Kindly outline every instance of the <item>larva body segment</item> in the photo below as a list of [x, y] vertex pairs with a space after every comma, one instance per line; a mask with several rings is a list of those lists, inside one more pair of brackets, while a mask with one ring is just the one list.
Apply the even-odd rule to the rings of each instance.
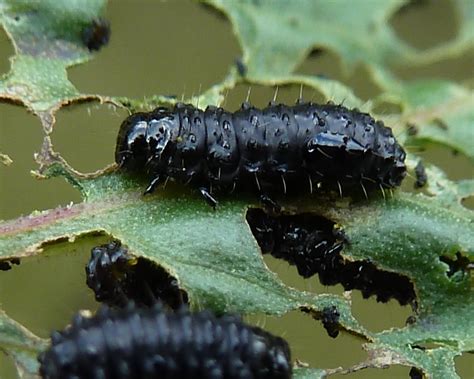
[[52, 346], [39, 356], [41, 374], [43, 379], [153, 379], [161, 378], [174, 379], [188, 378], [203, 379], [284, 379], [291, 378], [290, 350], [286, 341], [270, 334], [259, 328], [244, 324], [238, 317], [232, 316], [217, 317], [206, 311], [191, 313], [183, 309], [175, 313], [166, 313], [158, 306], [153, 308], [137, 309], [130, 307], [118, 310], [103, 308], [93, 317], [76, 316], [72, 325], [64, 331], [52, 333]]
[[330, 104], [322, 105], [300, 102], [293, 106], [270, 104], [267, 108], [259, 109], [244, 103], [239, 111], [232, 113], [221, 108], [209, 107], [204, 111], [187, 104], [178, 104], [172, 109], [158, 108], [151, 112], [133, 114], [123, 122], [117, 139], [116, 162], [125, 169], [133, 171], [145, 171], [152, 179], [147, 191], [152, 191], [156, 185], [170, 178], [197, 187], [210, 202], [217, 203], [211, 194], [213, 189], [227, 192], [235, 190], [256, 192], [260, 195], [312, 193], [316, 185], [338, 190], [345, 193], [356, 188], [364, 190], [398, 187], [406, 174], [405, 153], [394, 137], [391, 130], [367, 114], [338, 105]]

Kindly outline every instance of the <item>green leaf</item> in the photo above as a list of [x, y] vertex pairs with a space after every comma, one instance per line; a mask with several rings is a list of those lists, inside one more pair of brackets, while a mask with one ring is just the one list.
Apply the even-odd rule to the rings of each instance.
[[317, 379], [324, 378], [326, 375], [327, 371], [323, 370], [307, 368], [300, 367], [302, 368], [295, 368], [293, 371], [293, 378], [296, 379]]
[[[80, 186], [87, 200], [83, 203], [38, 214], [10, 223], [5, 223], [1, 225], [0, 257], [15, 256], [26, 256], [38, 253], [45, 241], [54, 241], [65, 237], [71, 238], [94, 231], [105, 231], [127, 244], [133, 253], [153, 260], [172, 273], [189, 293], [192, 303], [220, 311], [238, 311], [244, 313], [258, 313], [280, 314], [307, 304], [325, 303], [325, 298], [287, 288], [264, 265], [260, 251], [245, 221], [246, 201], [224, 201], [218, 212], [214, 212], [203, 200], [184, 194], [174, 196], [161, 192], [156, 196], [144, 200], [141, 195], [141, 184], [116, 174], [112, 174], [92, 180], [75, 180], [75, 184]], [[348, 308], [343, 299], [334, 298], [344, 308]], [[359, 331], [357, 322], [352, 320], [355, 331]]]
[[473, 147], [474, 135], [474, 108], [473, 104], [474, 92], [451, 82], [436, 80], [413, 82], [402, 87], [396, 94], [405, 105], [404, 113], [402, 117], [402, 122], [415, 125], [419, 128], [419, 133], [410, 140], [414, 142], [435, 142], [449, 147], [464, 154], [474, 160], [474, 151]]
[[0, 350], [13, 357], [19, 371], [28, 376], [29, 377], [36, 375], [39, 367], [37, 360], [37, 354], [41, 351], [45, 349], [47, 345], [47, 341], [40, 339], [16, 322], [8, 317], [4, 312], [0, 310]]
[[[442, 203], [449, 208], [459, 208], [463, 209], [462, 201], [467, 198], [474, 195], [474, 180], [464, 180], [458, 181], [455, 186], [453, 184], [442, 170], [435, 166], [430, 164], [425, 164], [425, 170], [428, 180], [426, 188], [427, 193], [436, 196], [437, 202], [441, 204]], [[415, 159], [411, 156], [408, 156], [407, 161], [407, 166], [413, 170], [414, 170], [419, 160]]]
[[[457, 260], [474, 262], [474, 214], [462, 206], [461, 201], [474, 193], [474, 180], [452, 183], [437, 167], [427, 166], [429, 180], [426, 190], [432, 197], [399, 192], [385, 200], [375, 196], [368, 202], [352, 202], [329, 197], [287, 203], [292, 211], [314, 212], [341, 224], [350, 241], [343, 253], [348, 260], [370, 260], [378, 268], [406, 276], [414, 285], [418, 298], [417, 320], [415, 324], [376, 333], [369, 332], [352, 316], [350, 300], [342, 296], [306, 293], [286, 286], [266, 266], [245, 220], [245, 212], [254, 199], [223, 197], [217, 211], [213, 211], [197, 196], [174, 186], [147, 198], [141, 195], [145, 182], [107, 169], [100, 176], [78, 174], [52, 149], [46, 136], [44, 148], [38, 159], [42, 176], [63, 176], [83, 194], [84, 202], [0, 223], [0, 260], [38, 255], [47, 244], [93, 232], [105, 232], [127, 244], [133, 254], [152, 260], [170, 272], [188, 294], [192, 305], [222, 311], [281, 315], [295, 309], [302, 309], [317, 317], [320, 310], [329, 305], [336, 305], [341, 315], [341, 324], [347, 331], [366, 339], [367, 361], [346, 369], [295, 368], [295, 378], [315, 377], [395, 364], [420, 367], [433, 378], [457, 378], [453, 360], [464, 352], [474, 350], [474, 296], [472, 274], [469, 267], [455, 270]], [[395, 36], [387, 20], [403, 5], [401, 0], [381, 1], [363, 0], [358, 2], [356, 10], [340, 0], [329, 2], [308, 0], [263, 2], [207, 0], [230, 17], [243, 48], [248, 75], [242, 79], [233, 68], [225, 80], [206, 91], [199, 98], [200, 107], [221, 102], [226, 91], [247, 80], [257, 84], [270, 85], [303, 84], [319, 90], [324, 96], [352, 107], [364, 105], [349, 88], [334, 80], [291, 74], [312, 48], [327, 48], [341, 55], [344, 66], [351, 69], [360, 62], [368, 65], [375, 79], [386, 91], [377, 101], [392, 100], [403, 108], [398, 124], [415, 124], [420, 130], [413, 142], [438, 142], [472, 157], [473, 125], [472, 92], [451, 82], [431, 81], [402, 83], [389, 72], [388, 64], [417, 64], [459, 54], [472, 44], [474, 11], [469, 0], [455, 1], [461, 16], [460, 33], [455, 40], [422, 54], [407, 46]], [[46, 134], [51, 131], [55, 111], [63, 105], [79, 100], [113, 101], [98, 95], [81, 95], [67, 78], [67, 68], [92, 58], [81, 39], [84, 28], [103, 13], [104, 0], [64, 0], [26, 1], [0, 0], [0, 20], [15, 47], [11, 71], [0, 79], [0, 99], [23, 104], [40, 116]], [[12, 356], [25, 376], [35, 375], [37, 368], [36, 353], [46, 347], [46, 342], [32, 335], [2, 312], [0, 316], [0, 348]], [[164, 96], [154, 96], [143, 101], [115, 97], [116, 102], [132, 109], [174, 102]]]
[[[181, 287], [187, 291], [192, 304], [224, 312], [282, 314], [301, 307], [317, 311], [329, 305], [337, 305], [341, 312], [341, 323], [348, 331], [365, 337], [372, 342], [368, 347], [372, 355], [367, 364], [375, 365], [381, 354], [390, 356], [387, 362], [425, 367], [427, 373], [436, 373], [434, 365], [424, 352], [414, 352], [413, 346], [436, 340], [440, 345], [439, 358], [449, 360], [474, 346], [474, 327], [471, 315], [474, 310], [474, 297], [469, 274], [462, 271], [447, 276], [448, 266], [440, 260], [441, 256], [452, 258], [459, 252], [472, 261], [474, 257], [474, 231], [473, 212], [459, 206], [449, 208], [436, 197], [398, 193], [391, 199], [349, 204], [345, 201], [327, 201], [292, 203], [301, 210], [311, 211], [342, 224], [350, 242], [343, 254], [350, 259], [362, 260], [369, 259], [381, 269], [406, 275], [414, 284], [417, 292], [419, 309], [418, 321], [414, 326], [373, 334], [364, 329], [351, 315], [349, 303], [343, 298], [333, 295], [314, 295], [284, 286], [280, 281], [264, 264], [258, 247], [245, 221], [245, 212], [250, 201], [222, 198], [217, 210], [213, 211], [202, 199], [174, 188], [144, 198], [141, 194], [144, 182], [114, 172], [91, 179], [81, 178], [69, 173], [58, 163], [53, 163], [44, 174], [51, 175], [64, 175], [81, 190], [85, 199], [83, 203], [36, 214], [0, 224], [0, 258], [23, 257], [41, 253], [44, 244], [97, 231], [107, 232], [127, 245], [134, 254], [150, 259], [163, 267], [176, 277]], [[446, 183], [454, 188], [456, 184]]]
[[53, 108], [72, 101], [89, 98], [99, 99], [99, 97], [80, 95], [67, 77], [66, 67], [89, 60], [92, 56], [82, 40], [82, 34], [87, 27], [103, 13], [106, 0], [44, 0], [40, 1], [16, 0], [0, 0], [0, 22], [13, 42], [16, 54], [11, 60], [11, 70], [0, 79], [0, 99], [7, 100], [23, 104], [36, 113], [43, 115], [45, 123], [52, 124]]
[[291, 2], [280, 0], [266, 2], [207, 0], [207, 2], [224, 12], [231, 20], [244, 52], [244, 61], [248, 69], [247, 77], [251, 79], [272, 79], [291, 74], [313, 48], [327, 48], [337, 53], [343, 58], [343, 62], [350, 70], [357, 64], [362, 62], [385, 69], [386, 62], [394, 63], [408, 57], [413, 50], [397, 37], [388, 23], [389, 18], [404, 2], [397, 0], [384, 1], [362, 0], [350, 7], [345, 0], [330, 1], [300, 0]]

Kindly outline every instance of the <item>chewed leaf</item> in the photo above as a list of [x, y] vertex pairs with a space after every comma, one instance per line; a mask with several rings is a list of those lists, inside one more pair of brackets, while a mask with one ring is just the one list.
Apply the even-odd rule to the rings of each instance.
[[[21, 1], [1, 0], [0, 5], [0, 21], [14, 44], [16, 55], [11, 58], [11, 70], [0, 79], [0, 98], [25, 105], [35, 112], [47, 112], [52, 108], [71, 101], [77, 100], [82, 97], [67, 77], [66, 68], [74, 64], [85, 62], [92, 57], [91, 50], [101, 41], [105, 43], [108, 39], [103, 33], [97, 30], [106, 2], [102, 0], [72, 1]], [[94, 45], [93, 37], [99, 40]], [[50, 124], [53, 120], [44, 120]], [[83, 99], [88, 97], [82, 94]]]
[[[428, 194], [434, 195], [439, 203], [444, 203], [446, 207], [463, 208], [462, 205], [463, 200], [474, 195], [474, 180], [467, 179], [456, 182], [451, 181], [441, 169], [433, 165], [429, 164], [425, 165], [421, 164], [423, 168], [426, 181], [425, 187]], [[413, 156], [409, 155], [407, 159], [407, 167], [416, 173], [417, 169], [422, 161]]]
[[397, 0], [375, 2], [370, 0], [357, 2], [357, 17], [354, 17], [354, 10], [343, 1], [321, 1], [307, 0], [294, 3], [281, 0], [269, 2], [227, 2], [220, 0], [208, 0], [208, 2], [228, 15], [233, 24], [244, 51], [244, 62], [248, 68], [247, 77], [254, 79], [274, 78], [291, 73], [312, 49], [317, 48], [331, 49], [341, 55], [347, 67], [352, 68], [359, 62], [382, 66], [389, 62], [400, 61], [411, 53], [412, 49], [397, 37], [387, 22], [390, 17], [403, 3]]
[[[79, 178], [70, 173], [66, 177], [81, 189], [87, 200], [83, 203], [45, 212], [0, 224], [0, 256], [4, 259], [40, 254], [44, 242], [73, 237], [95, 231], [105, 232], [125, 243], [133, 254], [154, 261], [169, 272], [189, 295], [191, 304], [220, 311], [235, 311], [241, 313], [254, 313], [283, 314], [293, 309], [306, 308], [310, 313], [320, 311], [325, 307], [336, 305], [341, 314], [341, 323], [344, 328], [372, 340], [375, 348], [379, 345], [402, 356], [401, 364], [418, 364], [431, 372], [431, 365], [424, 363], [424, 354], [415, 359], [408, 343], [419, 344], [433, 339], [448, 347], [446, 358], [459, 354], [474, 343], [473, 328], [464, 328], [472, 322], [469, 318], [473, 302], [468, 266], [461, 266], [456, 263], [458, 259], [472, 261], [474, 254], [472, 212], [460, 207], [447, 209], [437, 197], [429, 198], [422, 195], [398, 194], [392, 199], [355, 203], [349, 206], [346, 202], [309, 202], [293, 203], [292, 207], [312, 212], [342, 224], [349, 243], [342, 254], [349, 259], [359, 261], [368, 260], [378, 268], [405, 276], [414, 284], [417, 296], [419, 317], [416, 325], [379, 334], [371, 334], [359, 325], [350, 313], [350, 305], [339, 296], [313, 295], [284, 286], [262, 261], [261, 253], [245, 220], [245, 214], [249, 203], [247, 199], [223, 198], [217, 210], [213, 211], [205, 202], [193, 194], [160, 190], [154, 196], [142, 197], [143, 182], [115, 173], [108, 174], [92, 179]], [[65, 175], [65, 171], [56, 163], [51, 168], [50, 174]], [[431, 325], [438, 325], [435, 332]]]
[[410, 139], [413, 141], [424, 141], [435, 142], [449, 147], [464, 154], [474, 160], [474, 150], [471, 145], [474, 140], [474, 109], [472, 105], [473, 91], [449, 82], [431, 80], [433, 81], [420, 81], [408, 84], [402, 88], [398, 94], [406, 104], [402, 121], [417, 127], [418, 133]]
[[[20, 258], [45, 255], [58, 242], [97, 232], [119, 241], [131, 256], [160, 270], [164, 278], [184, 293], [192, 308], [207, 308], [219, 312], [282, 315], [296, 309], [321, 322], [330, 336], [346, 331], [365, 340], [366, 360], [349, 368], [310, 368], [297, 361], [294, 378], [317, 378], [338, 373], [347, 373], [370, 367], [381, 368], [391, 365], [413, 366], [432, 378], [457, 378], [454, 359], [474, 350], [474, 221], [474, 213], [463, 206], [463, 200], [474, 194], [474, 180], [452, 182], [441, 170], [425, 162], [427, 181], [418, 194], [378, 190], [361, 200], [330, 194], [281, 199], [285, 214], [273, 217], [298, 222], [302, 213], [306, 215], [324, 246], [316, 257], [317, 243], [297, 252], [305, 259], [279, 256], [295, 266], [300, 277], [318, 276], [323, 285], [343, 284], [344, 296], [305, 292], [286, 285], [267, 266], [262, 258], [263, 248], [248, 217], [250, 207], [268, 216], [259, 202], [241, 194], [221, 194], [216, 211], [210, 208], [193, 190], [170, 183], [152, 195], [143, 196], [144, 182], [139, 178], [123, 174], [113, 165], [92, 174], [80, 174], [53, 150], [48, 134], [37, 158], [39, 178], [62, 177], [81, 192], [83, 202], [0, 222], [0, 270], [15, 270]], [[206, 0], [230, 18], [242, 46], [243, 57], [223, 81], [188, 100], [200, 107], [223, 104], [227, 92], [239, 85], [302, 86], [303, 100], [310, 100], [308, 86], [334, 102], [366, 111], [379, 100], [395, 103], [402, 115], [380, 115], [394, 121], [386, 124], [395, 128], [412, 127], [418, 132], [406, 138], [406, 144], [432, 142], [443, 144], [474, 159], [472, 146], [474, 117], [471, 90], [451, 82], [435, 81], [401, 82], [389, 69], [393, 66], [417, 65], [459, 55], [472, 46], [474, 11], [470, 0], [451, 1], [459, 17], [459, 33], [453, 40], [422, 53], [400, 40], [390, 25], [390, 19], [407, 1], [360, 0], [355, 8], [343, 0], [243, 1]], [[0, 101], [24, 105], [41, 119], [45, 133], [50, 134], [59, 107], [79, 101], [109, 101], [133, 111], [179, 102], [176, 96], [155, 95], [143, 100], [82, 94], [68, 79], [67, 68], [88, 61], [94, 52], [107, 43], [111, 32], [104, 16], [105, 0], [0, 0], [0, 21], [15, 49], [10, 72], [0, 78]], [[350, 87], [330, 78], [294, 74], [298, 66], [314, 48], [334, 51], [347, 71], [363, 64], [384, 92], [377, 100], [364, 103]], [[396, 298], [400, 304], [411, 304], [413, 313], [405, 326], [375, 333], [366, 329], [352, 314], [350, 289], [384, 302]], [[47, 344], [0, 311], [0, 350], [12, 357], [22, 378], [36, 377], [38, 368], [36, 356]], [[0, 168], [11, 162], [7, 156], [0, 154]]]
[[25, 328], [7, 316], [4, 312], [0, 310], [0, 350], [13, 357], [20, 372], [24, 372], [26, 376], [31, 377], [36, 374], [39, 366], [36, 358], [39, 351], [43, 350], [48, 343], [34, 335]]
[[88, 48], [84, 46], [84, 32], [104, 10], [105, 2], [101, 0], [71, 1], [66, 2], [47, 0], [39, 2], [3, 0], [1, 20], [14, 43], [17, 53], [34, 57], [41, 57], [61, 60], [71, 64], [89, 59]]
[[428, 50], [414, 57], [413, 56], [413, 61], [419, 64], [428, 64], [445, 59], [454, 58], [473, 48], [474, 34], [474, 8], [471, 0], [455, 0], [453, 3], [458, 22], [458, 31], [456, 36], [451, 40], [437, 47]]
[[[246, 201], [224, 201], [219, 212], [215, 212], [198, 198], [181, 195], [170, 197], [168, 193], [162, 193], [148, 199], [141, 199], [141, 191], [136, 182], [116, 174], [99, 178], [80, 182], [88, 200], [84, 203], [54, 210], [1, 225], [4, 239], [0, 246], [0, 256], [5, 257], [15, 255], [25, 256], [39, 253], [44, 242], [66, 237], [70, 238], [90, 232], [100, 230], [111, 234], [127, 245], [133, 254], [155, 261], [178, 279], [184, 289], [189, 292], [191, 303], [221, 311], [235, 310], [245, 313], [262, 312], [280, 314], [304, 304], [315, 304], [319, 301], [317, 297], [287, 288], [265, 267], [259, 250], [245, 221]], [[25, 239], [13, 238], [19, 232], [30, 236]], [[7, 240], [14, 244], [7, 247]]]

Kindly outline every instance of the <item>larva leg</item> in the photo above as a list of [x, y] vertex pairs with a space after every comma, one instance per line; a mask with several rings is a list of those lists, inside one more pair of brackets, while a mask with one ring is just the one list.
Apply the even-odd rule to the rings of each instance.
[[150, 194], [154, 192], [154, 191], [161, 182], [162, 180], [162, 178], [159, 174], [152, 179], [147, 187], [144, 192], [144, 195]]
[[209, 189], [204, 187], [200, 187], [199, 190], [201, 194], [209, 205], [215, 209], [218, 203], [218, 202], [211, 194]]
[[269, 208], [272, 211], [276, 213], [279, 213], [281, 210], [281, 206], [268, 195], [263, 193], [261, 193], [260, 196], [260, 201], [264, 206]]

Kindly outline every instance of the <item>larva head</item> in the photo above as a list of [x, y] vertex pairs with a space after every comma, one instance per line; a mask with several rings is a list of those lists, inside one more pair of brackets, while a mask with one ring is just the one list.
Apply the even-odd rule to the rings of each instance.
[[388, 177], [386, 181], [387, 181], [390, 187], [396, 187], [400, 186], [407, 173], [407, 170], [405, 162], [406, 154], [402, 147], [397, 143], [396, 143], [394, 155], [394, 160], [392, 168], [389, 173]]
[[153, 114], [148, 123], [148, 128], [146, 137], [149, 150], [150, 163], [153, 165], [158, 163], [165, 150], [169, 146], [172, 139], [174, 129], [176, 128], [176, 124], [172, 118], [162, 114]]
[[115, 155], [115, 161], [121, 167], [132, 170], [138, 170], [145, 167], [148, 157], [148, 149], [146, 139], [148, 124], [148, 115], [144, 113], [135, 113], [124, 120], [120, 128], [117, 139]]

